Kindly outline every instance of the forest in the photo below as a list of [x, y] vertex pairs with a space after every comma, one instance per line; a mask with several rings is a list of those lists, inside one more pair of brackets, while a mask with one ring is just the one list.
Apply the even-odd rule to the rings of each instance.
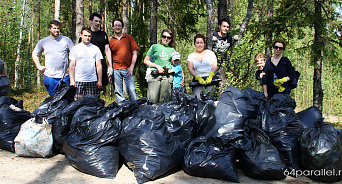
[[[138, 97], [146, 96], [147, 86], [145, 78], [146, 65], [144, 65], [143, 60], [150, 46], [160, 41], [160, 34], [162, 30], [168, 28], [174, 30], [176, 37], [176, 49], [181, 55], [181, 63], [185, 76], [188, 93], [192, 92], [188, 85], [192, 79], [186, 65], [187, 55], [195, 51], [193, 43], [194, 36], [199, 33], [207, 36], [208, 48], [211, 48], [212, 32], [218, 30], [218, 19], [225, 17], [230, 18], [230, 33], [237, 35], [238, 39], [234, 44], [224, 65], [226, 75], [219, 90], [224, 90], [229, 84], [240, 89], [251, 88], [261, 91], [262, 89], [255, 77], [256, 66], [254, 64], [254, 55], [262, 51], [269, 58], [272, 54], [272, 42], [277, 39], [284, 39], [288, 44], [282, 56], [288, 57], [294, 66], [301, 74], [297, 88], [291, 91], [291, 95], [296, 101], [298, 110], [302, 110], [314, 105], [318, 106], [327, 115], [342, 115], [342, 49], [342, 0], [284, 0], [280, 1], [242, 0], [141, 0], [0, 0], [0, 21], [2, 25], [0, 29], [0, 58], [6, 63], [8, 76], [10, 78], [12, 90], [20, 89], [27, 90], [45, 90], [42, 79], [43, 75], [37, 70], [31, 57], [32, 51], [39, 40], [49, 35], [48, 26], [49, 21], [55, 19], [61, 21], [61, 35], [68, 36], [76, 43], [81, 27], [89, 24], [88, 17], [91, 12], [96, 12], [102, 14], [104, 22], [101, 28], [106, 31], [109, 37], [113, 36], [111, 21], [118, 17], [123, 19], [125, 24], [124, 33], [131, 35], [135, 38], [139, 46], [137, 63], [134, 70]], [[42, 56], [41, 63], [45, 62]]]

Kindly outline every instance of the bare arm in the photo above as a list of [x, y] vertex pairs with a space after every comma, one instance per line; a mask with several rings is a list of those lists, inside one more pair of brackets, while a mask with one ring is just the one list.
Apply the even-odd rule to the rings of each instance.
[[197, 74], [194, 69], [193, 63], [190, 61], [187, 62], [188, 69], [190, 73], [194, 78], [195, 76], [196, 78]]
[[132, 61], [131, 65], [128, 69], [126, 75], [127, 76], [132, 76], [134, 67], [137, 59], [137, 50], [136, 50], [132, 52]]
[[107, 45], [106, 43], [105, 48], [105, 53], [107, 60], [108, 67], [112, 68], [112, 58], [111, 51], [108, 43]]
[[183, 86], [185, 85], [185, 76], [183, 70], [182, 71], [182, 77], [183, 77], [181, 82], [180, 85]]
[[215, 73], [217, 69], [217, 58], [215, 57], [212, 61], [212, 66], [211, 71], [213, 71]]
[[263, 87], [264, 94], [266, 99], [268, 99], [267, 86], [268, 85], [264, 84]]
[[47, 69], [46, 68], [45, 66], [41, 66], [40, 61], [40, 55], [38, 56], [33, 53], [32, 54], [32, 58], [38, 70], [43, 72]]
[[145, 64], [151, 67], [157, 68], [158, 72], [160, 73], [164, 73], [164, 69], [160, 66], [150, 61], [150, 56], [148, 56], [146, 55], [144, 59], [144, 64]]
[[97, 83], [98, 89], [101, 89], [102, 87], [102, 67], [101, 60], [97, 60], [99, 61], [96, 61], [96, 65], [97, 75], [98, 80]]
[[75, 77], [75, 67], [76, 63], [75, 60], [70, 60], [69, 68], [70, 84], [71, 86], [75, 86], [76, 88]]

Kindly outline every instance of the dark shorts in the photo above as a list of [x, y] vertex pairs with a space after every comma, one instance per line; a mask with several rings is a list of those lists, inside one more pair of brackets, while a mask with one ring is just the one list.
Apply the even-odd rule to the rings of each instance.
[[96, 84], [98, 82], [77, 82], [76, 80], [76, 89], [75, 98], [77, 99], [81, 98], [85, 96], [95, 96], [99, 98], [100, 98], [100, 92]]

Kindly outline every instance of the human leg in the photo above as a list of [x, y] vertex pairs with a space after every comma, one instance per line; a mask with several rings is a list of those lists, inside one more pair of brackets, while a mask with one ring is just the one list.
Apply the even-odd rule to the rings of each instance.
[[203, 86], [196, 86], [198, 87], [193, 87], [192, 90], [193, 94], [197, 96], [198, 99], [201, 99], [201, 92], [204, 91], [204, 90]]
[[147, 96], [152, 103], [158, 103], [159, 101], [160, 90], [161, 86], [161, 81], [160, 83], [161, 76], [156, 76], [150, 75], [148, 81], [148, 87]]
[[49, 77], [45, 75], [44, 76], [44, 85], [46, 88], [50, 96], [54, 95], [56, 93], [59, 82], [62, 79], [60, 78], [55, 78]]
[[114, 89], [116, 101], [118, 103], [125, 100], [125, 98], [123, 92], [123, 77], [125, 74], [125, 70], [121, 69], [114, 69], [114, 81], [115, 89]]
[[165, 101], [166, 102], [171, 100], [171, 91], [172, 87], [173, 77], [171, 74], [166, 74], [168, 75], [162, 75], [162, 77], [160, 87], [160, 93], [159, 102]]
[[127, 77], [124, 78], [126, 86], [126, 90], [129, 96], [129, 100], [132, 101], [138, 100], [137, 99], [136, 89], [135, 86], [134, 75]]
[[93, 82], [85, 82], [84, 95], [85, 96], [94, 96], [98, 98], [100, 98], [100, 91], [97, 86], [96, 84], [98, 83], [95, 81]]

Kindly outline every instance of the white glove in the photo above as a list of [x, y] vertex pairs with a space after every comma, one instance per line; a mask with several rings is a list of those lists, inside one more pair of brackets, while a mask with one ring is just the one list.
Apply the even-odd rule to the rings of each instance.
[[239, 36], [238, 35], [234, 35], [233, 38], [233, 40], [238, 40], [239, 38]]
[[108, 77], [113, 75], [113, 68], [112, 67], [108, 67], [107, 73]]

